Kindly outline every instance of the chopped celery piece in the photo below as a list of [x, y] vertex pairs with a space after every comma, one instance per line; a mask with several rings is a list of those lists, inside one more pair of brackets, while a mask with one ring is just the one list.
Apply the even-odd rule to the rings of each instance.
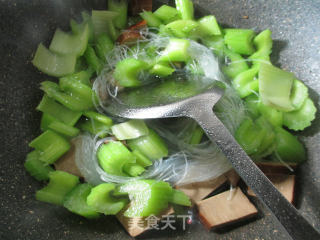
[[41, 101], [37, 107], [37, 111], [38, 110], [42, 112], [47, 116], [42, 117], [46, 119], [42, 120], [48, 122], [52, 122], [48, 119], [50, 118], [51, 120], [56, 119], [66, 124], [67, 125], [72, 126], [78, 121], [82, 114], [79, 112], [75, 112], [56, 102], [51, 98], [46, 95], [44, 95]]
[[102, 71], [103, 66], [101, 61], [97, 56], [93, 47], [89, 46], [88, 46], [84, 54], [84, 56], [88, 65], [97, 73], [100, 73], [101, 69]]
[[279, 128], [275, 128], [276, 138], [276, 152], [283, 161], [288, 162], [295, 162], [300, 163], [306, 160], [306, 154], [305, 150], [303, 146], [299, 141], [296, 136], [293, 135], [287, 131], [282, 128], [278, 127]]
[[143, 120], [137, 120], [133, 119], [135, 120], [130, 120], [126, 122], [114, 125], [111, 128], [113, 135], [119, 140], [124, 140], [137, 138], [146, 135], [148, 135], [149, 131], [148, 127], [146, 125]]
[[260, 100], [258, 104], [258, 109], [262, 116], [263, 116], [274, 126], [282, 126], [283, 122], [283, 112], [279, 111], [278, 110], [273, 108], [269, 106], [264, 105]]
[[66, 195], [64, 198], [63, 202], [63, 206], [69, 210], [70, 211], [81, 216], [88, 218], [88, 219], [97, 218], [99, 217], [99, 213], [97, 213], [93, 207], [88, 205], [87, 202], [87, 198], [88, 196], [91, 192], [92, 186], [89, 184], [85, 183], [83, 184], [79, 184], [68, 193]]
[[198, 144], [200, 143], [202, 138], [204, 134], [204, 132], [202, 128], [198, 126], [193, 130], [190, 141], [188, 142], [191, 144]]
[[49, 173], [53, 171], [54, 171], [53, 168], [47, 165], [43, 162], [39, 160], [40, 154], [40, 152], [36, 150], [33, 151], [27, 154], [26, 160], [24, 164], [24, 166], [27, 172], [33, 177], [37, 180], [40, 181], [48, 180], [49, 178]]
[[150, 71], [151, 74], [161, 77], [165, 77], [171, 75], [175, 70], [175, 69], [167, 65], [158, 63], [157, 65], [156, 63]]
[[144, 11], [139, 15], [145, 20], [146, 20], [148, 26], [151, 27], [159, 27], [161, 24], [161, 20], [157, 17], [150, 11]]
[[315, 119], [315, 115], [317, 110], [313, 102], [310, 98], [307, 98], [303, 104], [300, 109], [294, 111], [288, 112], [283, 113], [283, 124], [290, 129], [297, 131], [298, 130], [302, 130], [311, 125], [311, 122]]
[[[78, 58], [77, 57], [75, 69], [75, 74], [82, 71], [88, 70], [90, 69], [90, 72], [94, 73], [93, 72], [91, 68], [87, 68], [89, 67], [88, 66], [86, 62], [84, 57], [82, 56]], [[73, 75], [72, 73], [71, 75]]]
[[245, 98], [245, 105], [250, 116], [255, 119], [255, 117], [256, 119], [259, 115], [260, 117], [259, 106], [260, 101], [258, 96], [254, 94], [252, 94]]
[[183, 20], [192, 20], [194, 17], [194, 9], [193, 4], [191, 0], [175, 0], [176, 8], [179, 12]]
[[256, 124], [250, 119], [245, 119], [240, 125], [235, 134], [235, 137], [238, 142], [245, 151], [249, 155], [257, 153], [261, 144], [263, 140], [266, 135], [266, 129], [262, 128]]
[[191, 20], [176, 20], [164, 26], [162, 30], [160, 32], [167, 35], [176, 37], [181, 38], [189, 38], [195, 33], [199, 26], [199, 23], [195, 21]]
[[200, 23], [200, 32], [201, 32], [203, 36], [221, 35], [222, 35], [222, 32], [218, 23], [215, 17], [216, 16], [211, 15], [203, 17], [197, 21]]
[[139, 86], [143, 83], [138, 79], [139, 72], [145, 70], [149, 67], [147, 63], [143, 62], [143, 61], [132, 58], [127, 58], [117, 63], [113, 76], [119, 85], [125, 87], [134, 87]]
[[236, 53], [246, 55], [250, 55], [254, 53], [255, 51], [253, 44], [253, 39], [255, 35], [254, 31], [250, 29], [225, 29], [225, 35], [224, 37], [225, 43], [230, 49]]
[[297, 110], [301, 108], [305, 101], [308, 97], [308, 88], [300, 81], [296, 79], [294, 79], [292, 89], [290, 98], [293, 106], [294, 107], [296, 111]]
[[130, 203], [130, 207], [124, 212], [124, 216], [129, 217], [146, 217], [152, 215], [159, 215], [163, 211], [168, 208], [168, 203], [172, 198], [172, 194], [173, 190], [169, 184], [165, 182], [153, 180], [138, 180], [125, 183], [120, 187], [119, 192], [128, 193], [131, 201]]
[[167, 46], [163, 52], [162, 52], [160, 57], [159, 60], [161, 62], [186, 62], [188, 61], [190, 57], [188, 51], [188, 49], [190, 45], [190, 41], [185, 39], [177, 39], [171, 38]]
[[218, 57], [222, 57], [223, 56], [224, 46], [225, 48], [224, 39], [222, 36], [218, 36], [212, 35], [214, 36], [210, 36], [204, 37], [202, 39], [202, 43], [209, 48], [213, 50], [214, 54], [218, 56]]
[[111, 195], [111, 191], [115, 191], [115, 185], [110, 183], [103, 183], [93, 188], [87, 198], [87, 204], [91, 207], [96, 211], [102, 213], [106, 215], [114, 215], [118, 213], [127, 203], [128, 201], [127, 199], [113, 198]]
[[165, 143], [161, 137], [154, 131], [151, 129], [149, 129], [149, 134], [135, 139], [128, 140], [127, 143], [131, 150], [136, 150], [151, 160], [156, 160], [167, 156], [168, 154], [168, 149]]
[[293, 74], [280, 69], [269, 64], [261, 63], [259, 73], [259, 90], [262, 102], [266, 105], [271, 106], [279, 110], [286, 111], [291, 111], [295, 108], [292, 105], [290, 97], [292, 87], [294, 78]]
[[125, 176], [127, 174], [124, 174], [123, 169], [124, 165], [128, 163], [135, 163], [135, 157], [121, 142], [113, 141], [106, 144], [102, 144], [99, 148], [97, 152], [97, 157], [100, 165], [104, 171], [110, 174], [121, 176]]
[[92, 21], [94, 32], [95, 37], [99, 36], [102, 33], [107, 33], [110, 37], [114, 42], [117, 38], [118, 34], [117, 30], [116, 30], [113, 22], [114, 20], [119, 14], [118, 12], [99, 10], [93, 10], [92, 13]]
[[46, 202], [58, 205], [62, 205], [64, 197], [78, 184], [79, 184], [79, 178], [73, 175], [66, 172], [60, 171], [54, 171], [49, 173], [49, 182], [47, 186], [41, 189], [36, 192], [36, 199], [40, 201]]
[[114, 45], [113, 41], [109, 38], [107, 34], [103, 33], [99, 35], [96, 40], [96, 44], [95, 48], [96, 52], [100, 59], [105, 60], [108, 53], [111, 52], [114, 47]]
[[49, 47], [50, 51], [60, 54], [71, 55], [82, 56], [84, 53], [87, 47], [89, 36], [89, 28], [87, 23], [82, 29], [81, 33], [76, 34], [72, 34], [61, 31], [63, 30], [57, 29]]
[[113, 24], [114, 22], [115, 27], [116, 27], [119, 29], [123, 29], [126, 27], [127, 23], [127, 18], [128, 4], [127, 0], [108, 0], [108, 8], [110, 11], [117, 12], [118, 14], [114, 19]]
[[167, 5], [163, 5], [157, 9], [153, 14], [162, 21], [166, 24], [167, 24], [173, 21], [178, 19], [179, 17], [179, 13], [177, 9]]
[[108, 125], [94, 119], [84, 119], [79, 122], [78, 126], [81, 130], [86, 131], [94, 135], [98, 135], [101, 138], [106, 137], [110, 130], [110, 125]]
[[230, 60], [230, 63], [227, 64], [227, 66], [223, 66], [223, 71], [226, 75], [232, 79], [242, 72], [243, 72], [249, 69], [248, 65], [243, 57], [239, 54], [233, 52], [225, 47], [223, 52], [228, 60]]
[[90, 67], [89, 69], [78, 72], [67, 76], [63, 77], [63, 81], [72, 81], [76, 80], [78, 82], [86, 85], [90, 87], [91, 87], [90, 79], [93, 73], [92, 69]]
[[33, 65], [37, 68], [44, 73], [49, 74], [47, 75], [51, 76], [59, 77], [74, 73], [76, 61], [76, 56], [74, 55], [61, 55], [54, 53], [49, 50], [41, 43], [38, 46], [37, 50], [32, 61]]
[[255, 92], [258, 92], [259, 88], [258, 84], [259, 84], [257, 80], [255, 85], [252, 85], [256, 79], [256, 76], [258, 72], [258, 69], [256, 68], [251, 68], [251, 69], [244, 71], [240, 73], [233, 79], [232, 84], [233, 86], [236, 90], [241, 98], [247, 97], [249, 95]]
[[142, 166], [143, 167], [147, 167], [152, 165], [152, 161], [150, 160], [145, 156], [138, 150], [133, 150], [132, 152], [133, 154], [136, 158], [136, 163]]
[[111, 126], [113, 124], [112, 119], [106, 116], [96, 112], [92, 111], [87, 111], [83, 112], [83, 115], [87, 117], [88, 118], [93, 119], [102, 123], [108, 126]]
[[188, 196], [184, 195], [186, 194], [179, 190], [175, 190], [175, 188], [172, 193], [171, 199], [168, 201], [174, 204], [185, 206], [189, 206], [189, 207], [191, 206], [191, 202]]
[[58, 121], [60, 121], [50, 115], [45, 113], [43, 113], [41, 118], [41, 122], [40, 127], [41, 131], [43, 131], [43, 132], [49, 129], [49, 125], [53, 122]]
[[29, 146], [34, 148], [40, 152], [39, 160], [40, 160], [48, 164], [52, 164], [70, 149], [70, 143], [62, 137], [56, 133], [50, 130], [47, 130], [39, 136], [32, 141], [29, 145]]
[[71, 126], [69, 126], [63, 123], [58, 121], [53, 121], [55, 122], [50, 123], [48, 127], [49, 129], [53, 130], [58, 133], [59, 133], [68, 137], [74, 137], [78, 135], [80, 131], [79, 129]]
[[145, 171], [144, 167], [143, 167], [140, 165], [136, 163], [128, 163], [123, 166], [123, 171], [128, 174], [128, 175], [132, 177], [136, 177], [140, 175]]
[[81, 13], [82, 17], [82, 23], [78, 23], [72, 19], [70, 22], [70, 25], [72, 33], [77, 34], [81, 34], [79, 33], [83, 32], [83, 27], [84, 29], [85, 25], [88, 25], [89, 34], [88, 41], [91, 43], [93, 41], [94, 35], [93, 26], [91, 16], [86, 12], [84, 11]]

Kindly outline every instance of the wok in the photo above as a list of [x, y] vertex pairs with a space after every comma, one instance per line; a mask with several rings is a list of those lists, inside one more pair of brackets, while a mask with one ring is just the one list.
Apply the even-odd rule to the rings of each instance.
[[[1, 133], [0, 202], [0, 239], [129, 239], [128, 235], [114, 217], [106, 217], [90, 221], [70, 213], [64, 208], [35, 201], [34, 192], [43, 186], [30, 177], [25, 171], [23, 165], [26, 154], [30, 150], [27, 143], [40, 134], [39, 126], [40, 114], [34, 110], [41, 98], [42, 93], [39, 89], [39, 83], [48, 77], [38, 72], [30, 62], [39, 42], [48, 44], [57, 26], [67, 30], [70, 18], [79, 18], [81, 10], [104, 9], [106, 0], [68, 0], [0, 0], [0, 51], [1, 61], [0, 100]], [[273, 33], [274, 45], [272, 59], [276, 65], [293, 72], [309, 86], [309, 92], [318, 110], [317, 118], [311, 127], [299, 133], [308, 150], [308, 161], [300, 166], [297, 172], [296, 205], [307, 219], [316, 229], [320, 229], [320, 125], [319, 110], [320, 74], [320, 0], [212, 0], [195, 1], [198, 14], [214, 14], [223, 26], [251, 28], [259, 31], [270, 27]], [[259, 217], [244, 224], [234, 225], [218, 232], [208, 232], [197, 220], [184, 231], [149, 231], [138, 238], [145, 239], [268, 239], [279, 240], [286, 239], [278, 224], [258, 200], [250, 198], [259, 209]]]

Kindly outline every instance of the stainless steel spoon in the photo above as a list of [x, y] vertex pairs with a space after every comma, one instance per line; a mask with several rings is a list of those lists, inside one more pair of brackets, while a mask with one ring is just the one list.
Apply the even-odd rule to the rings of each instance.
[[[107, 108], [108, 112], [116, 116], [132, 119], [150, 119], [159, 118], [182, 117], [188, 117], [194, 119], [203, 129], [211, 141], [215, 142], [230, 161], [236, 171], [245, 182], [255, 193], [259, 198], [271, 211], [284, 228], [288, 235], [288, 239], [301, 240], [319, 240], [320, 236], [319, 232], [311, 226], [308, 222], [297, 210], [292, 204], [287, 201], [250, 158], [240, 146], [224, 125], [217, 117], [212, 110], [214, 105], [219, 101], [223, 94], [223, 89], [219, 87], [214, 87], [202, 93], [188, 98], [164, 105], [137, 108], [127, 105], [121, 104], [115, 101]], [[143, 98], [143, 94], [139, 94]]]

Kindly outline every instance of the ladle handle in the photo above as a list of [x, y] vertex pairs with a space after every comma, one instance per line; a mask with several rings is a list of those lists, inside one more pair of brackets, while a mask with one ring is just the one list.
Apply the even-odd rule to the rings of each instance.
[[247, 185], [254, 191], [256, 195], [269, 209], [281, 224], [289, 235], [288, 239], [299, 240], [319, 240], [320, 236], [319, 232], [311, 226], [308, 222], [297, 210], [292, 204], [288, 202], [250, 158], [240, 146], [223, 124], [214, 113], [211, 108], [209, 108], [200, 110], [196, 108], [188, 113], [190, 117], [197, 121], [211, 141], [215, 142], [225, 155], [230, 161], [234, 168]]

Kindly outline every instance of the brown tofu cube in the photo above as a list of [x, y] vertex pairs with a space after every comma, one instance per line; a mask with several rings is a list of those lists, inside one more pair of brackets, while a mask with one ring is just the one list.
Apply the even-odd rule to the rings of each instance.
[[[269, 174], [267, 175], [266, 175], [269, 179], [275, 186], [283, 195], [289, 202], [293, 203], [294, 199], [295, 178], [295, 175], [274, 174]], [[253, 192], [251, 188], [248, 188], [248, 195], [252, 196], [256, 196], [254, 192]]]
[[222, 193], [201, 201], [197, 204], [199, 212], [199, 217], [201, 221], [208, 229], [221, 227], [247, 218], [255, 216], [258, 212], [255, 207], [243, 193], [239, 187], [236, 187], [232, 192], [228, 191]]
[[[127, 208], [117, 214], [116, 216], [119, 221], [123, 226], [131, 237], [135, 237], [141, 234], [149, 229], [148, 224], [147, 217], [139, 217], [129, 218], [124, 216], [123, 214], [124, 212]], [[162, 216], [170, 215], [174, 213], [174, 211], [172, 207], [170, 207], [157, 217], [160, 219], [161, 215]]]
[[180, 190], [186, 194], [192, 201], [192, 202], [196, 203], [200, 201], [206, 197], [212, 192], [215, 190], [227, 181], [227, 178], [223, 175], [220, 176], [220, 177], [209, 180], [208, 181], [193, 183], [176, 187], [176, 189]]

